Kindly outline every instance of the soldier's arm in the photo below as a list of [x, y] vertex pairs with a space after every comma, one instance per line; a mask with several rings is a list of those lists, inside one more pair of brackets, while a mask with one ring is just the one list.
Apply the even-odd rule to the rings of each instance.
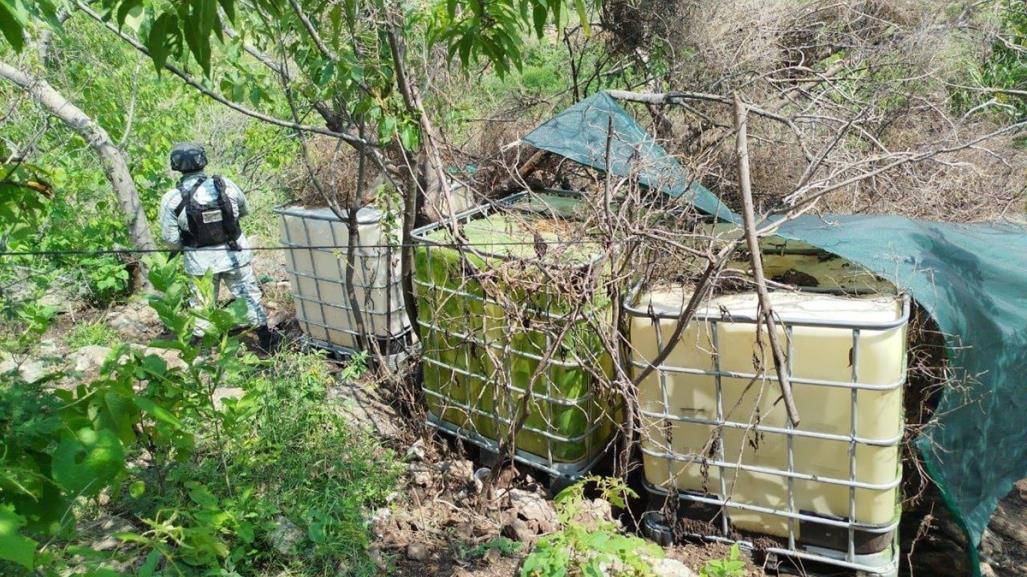
[[229, 192], [231, 198], [235, 200], [237, 211], [237, 216], [241, 219], [249, 214], [247, 199], [242, 191], [234, 182], [226, 178], [224, 180], [226, 188]]
[[181, 248], [181, 231], [178, 223], [178, 219], [174, 211], [181, 198], [176, 191], [170, 191], [162, 200], [158, 216], [159, 220], [161, 238], [172, 248]]

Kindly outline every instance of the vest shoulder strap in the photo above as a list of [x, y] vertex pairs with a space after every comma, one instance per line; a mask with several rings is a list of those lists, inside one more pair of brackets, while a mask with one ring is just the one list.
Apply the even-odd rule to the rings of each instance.
[[188, 189], [185, 189], [180, 181], [177, 187], [181, 198], [179, 205], [174, 210], [175, 217], [178, 218], [182, 212], [191, 202], [196, 190], [206, 181], [206, 177], [202, 177], [197, 179], [193, 186]]
[[236, 251], [240, 250], [237, 240], [241, 234], [238, 218], [233, 209], [224, 180], [220, 175], [213, 176], [215, 189], [218, 195], [217, 201], [223, 217], [222, 222], [223, 229], [228, 237], [227, 243], [231, 250]]

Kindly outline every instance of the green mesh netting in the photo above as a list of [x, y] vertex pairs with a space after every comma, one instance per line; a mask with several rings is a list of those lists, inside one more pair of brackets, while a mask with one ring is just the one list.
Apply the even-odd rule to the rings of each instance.
[[[915, 442], [946, 501], [974, 545], [978, 544], [999, 499], [1010, 490], [1014, 482], [1027, 476], [1027, 430], [1022, 423], [1027, 410], [1027, 227], [1011, 224], [958, 224], [918, 221], [896, 216], [851, 215], [820, 218], [806, 216], [783, 225], [779, 234], [807, 242], [862, 265], [906, 290], [930, 313], [946, 336], [951, 366], [968, 385], [968, 390], [946, 389], [935, 414], [940, 415]], [[979, 571], [975, 548], [971, 548], [972, 568]]]
[[[946, 336], [952, 369], [970, 385], [967, 390], [948, 389], [943, 393], [935, 420], [915, 443], [954, 515], [974, 545], [978, 544], [999, 499], [1011, 489], [1013, 482], [1027, 476], [1027, 431], [1022, 422], [1027, 410], [1027, 227], [1010, 224], [984, 224], [966, 225], [918, 221], [896, 216], [853, 216], [803, 217], [782, 226], [781, 235], [801, 240], [862, 265], [903, 288], [930, 313]], [[736, 223], [740, 220], [707, 189], [692, 181], [678, 162], [654, 142], [608, 94], [600, 93], [575, 104], [527, 135], [525, 142], [603, 171], [607, 168], [606, 149], [610, 151], [609, 171], [624, 176], [635, 170], [641, 183], [675, 197], [688, 194], [697, 208], [720, 219]], [[974, 574], [980, 574], [975, 546], [969, 549]], [[608, 129], [614, 130], [607, 147]]]
[[537, 148], [551, 152], [599, 170], [607, 170], [607, 148], [609, 148], [609, 172], [621, 176], [636, 175], [641, 184], [675, 198], [684, 196], [701, 211], [724, 220], [737, 222], [737, 217], [709, 190], [691, 179], [681, 164], [661, 147], [606, 92], [600, 92], [577, 103], [541, 125], [521, 139]]

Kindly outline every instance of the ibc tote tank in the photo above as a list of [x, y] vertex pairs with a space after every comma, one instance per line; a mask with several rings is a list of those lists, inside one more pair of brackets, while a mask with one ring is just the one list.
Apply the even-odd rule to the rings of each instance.
[[385, 218], [386, 214], [374, 207], [363, 207], [357, 212], [358, 246], [355, 252], [353, 288], [365, 328], [369, 335], [360, 335], [346, 285], [346, 263], [349, 235], [347, 222], [325, 207], [279, 206], [281, 245], [288, 247], [286, 264], [296, 308], [296, 318], [307, 339], [315, 345], [345, 353], [369, 349], [368, 338], [375, 339], [382, 355], [400, 354], [412, 339], [411, 326], [404, 306], [400, 270], [401, 250], [389, 246], [397, 242], [398, 226]]
[[[903, 433], [902, 388], [905, 380], [907, 300], [897, 296], [850, 297], [819, 293], [775, 292], [770, 295], [789, 363], [793, 392], [802, 422], [791, 429], [780, 396], [765, 326], [760, 327], [766, 353], [764, 377], [757, 377], [757, 295], [750, 292], [713, 297], [700, 306], [667, 360], [640, 384], [643, 463], [647, 485], [656, 493], [679, 495], [683, 500], [726, 507], [727, 515], [716, 520], [725, 536], [735, 530], [787, 539], [791, 550], [806, 545], [834, 551], [827, 556], [856, 564], [891, 547], [897, 523], [901, 472], [898, 446]], [[674, 330], [676, 319], [692, 292], [677, 284], [643, 294], [630, 305], [632, 364], [635, 372], [649, 365]], [[891, 554], [868, 564], [892, 563]]]
[[[549, 191], [514, 195], [493, 206], [483, 206], [462, 215], [455, 221], [466, 244], [461, 250], [448, 228], [438, 223], [415, 230], [415, 288], [422, 341], [423, 387], [427, 402], [429, 424], [494, 452], [507, 437], [524, 402], [527, 414], [515, 440], [516, 460], [559, 477], [575, 478], [589, 471], [611, 442], [619, 414], [611, 395], [603, 393], [598, 374], [611, 374], [611, 360], [591, 323], [608, 323], [612, 303], [600, 293], [577, 308], [570, 293], [553, 285], [552, 279], [607, 266], [605, 258], [595, 246], [579, 242], [582, 224], [578, 216], [584, 211], [578, 194]], [[547, 242], [547, 250], [539, 256], [536, 238]]]

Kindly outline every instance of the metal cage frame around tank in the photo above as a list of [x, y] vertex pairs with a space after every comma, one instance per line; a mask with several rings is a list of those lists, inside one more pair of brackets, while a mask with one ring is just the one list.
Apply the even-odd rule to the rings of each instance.
[[[515, 449], [514, 460], [555, 476], [566, 479], [575, 479], [587, 472], [604, 456], [617, 437], [615, 433], [604, 447], [592, 447], [592, 435], [601, 427], [603, 415], [595, 415], [594, 391], [590, 390], [585, 394], [573, 400], [563, 399], [553, 395], [553, 382], [546, 377], [546, 391], [544, 395], [532, 391], [531, 397], [544, 403], [548, 415], [543, 419], [551, 429], [553, 404], [587, 408], [588, 427], [581, 435], [566, 437], [552, 431], [523, 425], [521, 429], [540, 435], [546, 442], [546, 456], [542, 457], [520, 449]], [[427, 251], [426, 258], [429, 267], [432, 262], [430, 254], [432, 247], [456, 250], [450, 244], [437, 242], [429, 238], [429, 234], [449, 226], [456, 226], [489, 216], [501, 208], [518, 210], [512, 205], [534, 193], [524, 192], [512, 195], [492, 204], [482, 205], [456, 215], [447, 221], [425, 226], [412, 231], [412, 239]], [[513, 348], [510, 344], [487, 343], [472, 335], [451, 330], [424, 319], [419, 313], [417, 321], [422, 330], [437, 331], [452, 338], [481, 347], [486, 346], [501, 353], [541, 362], [542, 356]], [[428, 412], [428, 425], [470, 442], [488, 451], [498, 452], [499, 447], [497, 441], [445, 420]], [[423, 393], [441, 401], [445, 411], [454, 408], [464, 412], [469, 419], [476, 415], [492, 419], [497, 431], [503, 426], [513, 425], [512, 420], [455, 399], [422, 386]], [[499, 406], [499, 383], [485, 375], [479, 375], [429, 357], [426, 344], [422, 351], [421, 361], [477, 380], [484, 384], [493, 383], [493, 406]], [[553, 442], [584, 442], [586, 457], [580, 461], [568, 463], [555, 460], [553, 454]], [[497, 304], [494, 300], [420, 280], [415, 273], [413, 280], [415, 285], [431, 291], [440, 291], [454, 297]], [[538, 316], [563, 322], [582, 322], [588, 318], [581, 311], [577, 315], [555, 314], [548, 311], [532, 309]], [[529, 392], [512, 384], [512, 378], [507, 367], [505, 383], [501, 385], [511, 397]], [[581, 369], [583, 363], [551, 358], [546, 362], [552, 367]], [[476, 247], [472, 247], [477, 255], [507, 261], [514, 259], [508, 255], [480, 250]], [[566, 191], [545, 190], [545, 194], [580, 198], [580, 194]], [[594, 266], [603, 260], [603, 255], [596, 255], [579, 267]], [[546, 348], [552, 348], [553, 336], [546, 331]], [[430, 268], [427, 275], [433, 279]], [[534, 212], [524, 208], [522, 212]]]
[[[661, 452], [642, 446], [643, 453], [649, 457], [680, 462], [704, 464], [722, 470], [735, 469], [787, 478], [787, 508], [783, 509], [735, 501], [729, 497], [724, 473], [719, 475], [721, 497], [659, 487], [645, 480], [645, 487], [652, 494], [669, 498], [676, 492], [678, 499], [719, 508], [720, 535], [692, 534], [701, 539], [740, 544], [748, 548], [757, 548], [750, 540], [732, 538], [728, 507], [786, 518], [788, 528], [787, 547], [759, 546], [763, 551], [788, 557], [824, 563], [875, 575], [897, 575], [899, 561], [898, 530], [901, 514], [899, 508], [890, 523], [875, 525], [855, 522], [856, 489], [889, 490], [900, 487], [902, 476], [900, 459], [894, 480], [881, 484], [863, 483], [856, 480], [856, 446], [899, 447], [904, 434], [882, 439], [862, 438], [856, 435], [858, 394], [860, 390], [886, 391], [902, 388], [907, 381], [907, 359], [903, 355], [900, 379], [881, 385], [862, 383], [859, 379], [860, 336], [863, 331], [889, 331], [908, 325], [910, 313], [909, 295], [900, 294], [903, 309], [896, 319], [885, 322], [838, 322], [780, 317], [776, 319], [787, 335], [787, 369], [793, 383], [850, 389], [851, 393], [849, 435], [796, 430], [786, 418], [786, 427], [757, 426], [757, 430], [787, 435], [787, 470], [726, 461], [724, 443], [717, 443], [717, 453], [713, 460], [700, 455], [684, 455], [668, 450]], [[720, 370], [719, 353], [713, 355], [714, 370], [699, 369], [662, 364], [655, 368], [663, 401], [664, 412], [646, 411], [640, 407], [640, 415], [664, 423], [674, 421], [723, 428], [752, 429], [752, 424], [726, 420], [724, 413], [722, 378], [757, 379], [762, 375]], [[852, 334], [852, 367], [850, 381], [837, 381], [792, 377], [792, 332], [794, 327], [814, 327], [850, 330]], [[713, 376], [716, 396], [716, 419], [709, 419], [668, 413], [667, 372]], [[848, 443], [849, 479], [838, 479], [808, 474], [795, 470], [793, 441], [797, 436]], [[846, 486], [849, 490], [849, 520], [805, 514], [795, 508], [794, 480], [812, 481]], [[799, 521], [846, 531], [847, 551], [808, 545], [799, 546], [797, 539]], [[636, 304], [642, 287], [637, 285], [623, 301], [628, 316], [653, 319], [657, 345], [662, 351], [663, 337], [660, 320], [677, 320], [676, 314], [645, 309]], [[707, 322], [710, 327], [711, 347], [719, 352], [717, 323], [757, 324], [759, 320], [751, 316], [702, 313], [697, 311], [690, 322]], [[891, 543], [881, 552], [860, 555], [856, 553], [855, 531], [881, 535], [893, 533]], [[648, 368], [649, 363], [639, 361], [634, 351], [628, 350], [632, 370]], [[653, 528], [662, 524], [656, 516], [648, 514], [645, 523]], [[839, 294], [840, 290], [818, 291]]]
[[[311, 345], [346, 356], [354, 355], [358, 350], [311, 336], [310, 325], [324, 329], [327, 340], [331, 330], [350, 335], [355, 343], [363, 343], [364, 349], [369, 349], [368, 338], [377, 341], [381, 353], [386, 356], [404, 354], [413, 344], [413, 328], [409, 321], [405, 322], [405, 328], [399, 333], [383, 335], [373, 333], [361, 334], [357, 329], [352, 307], [348, 302], [337, 303], [327, 302], [321, 295], [320, 281], [339, 284], [343, 295], [347, 295], [344, 261], [338, 257], [339, 250], [347, 248], [344, 244], [348, 239], [338, 239], [332, 222], [348, 226], [348, 222], [333, 213], [329, 216], [314, 214], [293, 204], [283, 204], [274, 208], [274, 213], [278, 215], [282, 224], [280, 229], [284, 238], [280, 237], [281, 246], [288, 248], [290, 256], [286, 266], [286, 272], [296, 278], [296, 285], [292, 293], [294, 300], [312, 304], [320, 309], [322, 322], [297, 315], [297, 322], [308, 325], [304, 332], [304, 340]], [[356, 277], [366, 278], [366, 270], [361, 267], [356, 268], [353, 286], [364, 290], [366, 296], [377, 290], [385, 291], [386, 309], [362, 308], [360, 314], [384, 317], [387, 331], [395, 315], [406, 320], [408, 316], [402, 297], [401, 275], [393, 275], [392, 259], [395, 254], [399, 254], [389, 242], [373, 246], [372, 251], [381, 251], [381, 254], [370, 255], [360, 252], [368, 250], [357, 245], [357, 256], [363, 259], [376, 258], [386, 258], [386, 278], [384, 284], [377, 284], [373, 277], [368, 285], [358, 283]], [[313, 270], [313, 252], [321, 252], [332, 255], [337, 264], [336, 277], [328, 276], [323, 273], [308, 274], [297, 270], [296, 251], [311, 251], [311, 269]], [[313, 245], [308, 223], [311, 219], [328, 222], [332, 240], [331, 245]], [[284, 225], [286, 215], [302, 219], [304, 236], [303, 242], [295, 242], [290, 235], [289, 227]], [[327, 323], [326, 308], [344, 311], [349, 327], [333, 326]], [[312, 279], [316, 294], [314, 298], [300, 294], [299, 277]], [[380, 223], [382, 219], [360, 221], [360, 212], [358, 211], [358, 225]], [[398, 289], [399, 298], [393, 303], [392, 295], [394, 289]]]

